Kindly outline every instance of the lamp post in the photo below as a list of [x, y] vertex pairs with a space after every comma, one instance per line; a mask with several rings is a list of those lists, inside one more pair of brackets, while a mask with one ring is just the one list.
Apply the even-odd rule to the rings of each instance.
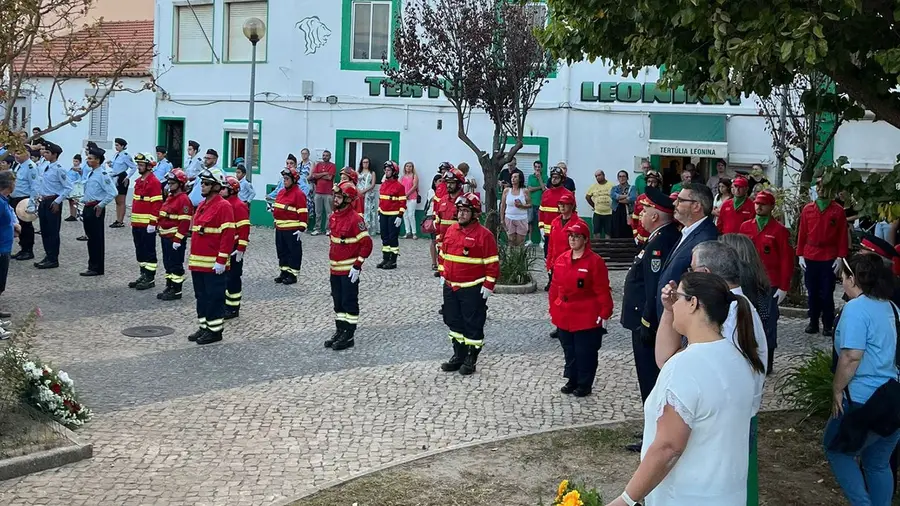
[[248, 182], [252, 182], [252, 172], [254, 148], [254, 138], [255, 125], [254, 121], [255, 93], [256, 55], [258, 42], [265, 37], [266, 29], [265, 23], [259, 18], [254, 17], [246, 20], [242, 27], [243, 34], [252, 44], [251, 72], [250, 83], [250, 93], [248, 119], [248, 140], [245, 151], [245, 160], [247, 169], [246, 176]]

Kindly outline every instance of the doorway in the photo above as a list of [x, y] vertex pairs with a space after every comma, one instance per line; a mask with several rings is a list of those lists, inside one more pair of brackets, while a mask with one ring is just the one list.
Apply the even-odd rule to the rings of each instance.
[[183, 168], [185, 153], [184, 147], [185, 143], [185, 139], [184, 118], [159, 118], [158, 123], [158, 137], [157, 141], [159, 145], [166, 146], [167, 150], [167, 159], [172, 163], [174, 168]]
[[370, 161], [370, 168], [376, 173], [376, 185], [381, 182], [383, 175], [383, 164], [387, 161], [392, 159], [391, 145], [391, 141], [387, 140], [370, 140], [348, 139], [345, 142], [345, 156], [344, 165], [358, 169], [360, 160], [365, 157], [368, 157]]

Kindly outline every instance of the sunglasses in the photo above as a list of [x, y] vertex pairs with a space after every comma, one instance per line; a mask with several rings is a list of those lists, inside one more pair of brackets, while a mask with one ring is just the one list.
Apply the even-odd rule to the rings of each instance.
[[214, 184], [213, 182], [207, 181], [201, 181], [201, 185], [204, 186], [213, 186]]

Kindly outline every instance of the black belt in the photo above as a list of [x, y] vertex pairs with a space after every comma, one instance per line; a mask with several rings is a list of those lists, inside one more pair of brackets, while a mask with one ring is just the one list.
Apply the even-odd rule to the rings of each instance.
[[94, 200], [96, 201], [91, 201], [84, 204], [84, 208], [93, 207], [99, 204], [101, 202]]

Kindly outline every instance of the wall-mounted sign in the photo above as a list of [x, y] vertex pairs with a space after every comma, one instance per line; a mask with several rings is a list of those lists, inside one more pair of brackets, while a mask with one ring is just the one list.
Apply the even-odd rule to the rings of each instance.
[[690, 104], [717, 105], [741, 105], [741, 96], [729, 97], [725, 102], [689, 94], [681, 87], [674, 89], [664, 89], [659, 87], [654, 83], [620, 82], [583, 82], [581, 86], [581, 102], [597, 102], [612, 103], [617, 102], [634, 103]]
[[429, 87], [402, 85], [394, 85], [384, 86], [385, 77], [370, 76], [363, 79], [369, 85], [369, 96], [375, 97], [383, 95], [387, 97], [420, 98], [426, 95], [429, 98], [435, 99], [440, 97], [443, 93], [441, 89], [434, 87]]
[[657, 140], [650, 139], [649, 144], [649, 155], [708, 158], [727, 159], [728, 144], [724, 142], [675, 141]]

